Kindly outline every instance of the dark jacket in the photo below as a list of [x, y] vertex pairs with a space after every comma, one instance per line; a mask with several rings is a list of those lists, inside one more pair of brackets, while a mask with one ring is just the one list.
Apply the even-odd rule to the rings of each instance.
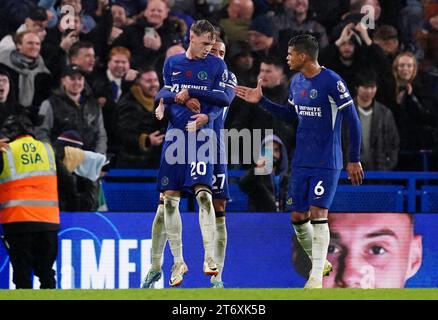
[[79, 176], [74, 173], [70, 173], [65, 166], [62, 161], [64, 157], [63, 147], [55, 146], [56, 158], [57, 173], [58, 189], [59, 207], [61, 211], [93, 211], [97, 210], [98, 196], [98, 184], [88, 179]]
[[[284, 211], [285, 207], [288, 187], [288, 173], [289, 161], [286, 148], [281, 140], [276, 135], [266, 137], [262, 144], [262, 149], [266, 142], [270, 137], [281, 145], [281, 158], [279, 162], [279, 166], [277, 170], [269, 175], [255, 175], [255, 168], [252, 168], [247, 171], [246, 175], [239, 180], [239, 185], [242, 191], [248, 194], [249, 198], [248, 207], [249, 211], [258, 211], [262, 212], [277, 211]], [[279, 185], [279, 190], [276, 196], [275, 183], [275, 176], [278, 175]]]
[[[106, 99], [106, 103], [102, 108], [102, 112], [104, 123], [105, 129], [107, 133], [108, 139], [108, 147], [114, 147], [117, 143], [117, 138], [115, 113], [117, 108], [117, 103], [114, 99], [112, 89], [112, 85], [106, 73], [108, 69], [104, 69], [99, 72], [93, 80], [92, 84], [93, 92], [94, 96], [98, 99], [102, 97]], [[129, 82], [122, 80], [121, 85], [121, 94], [119, 100], [128, 92], [133, 82]]]
[[[362, 163], [365, 170], [372, 171], [388, 171], [392, 170], [396, 167], [398, 159], [398, 154], [400, 141], [398, 131], [392, 112], [385, 106], [377, 101], [374, 101], [372, 106], [373, 110], [371, 121], [370, 144], [370, 163]], [[349, 148], [349, 141], [348, 128], [344, 124], [342, 135], [342, 142], [344, 154], [344, 164], [348, 164]]]
[[129, 92], [118, 103], [116, 119], [117, 125], [117, 134], [121, 148], [118, 155], [117, 167], [155, 168], [159, 167], [159, 161], [161, 153], [161, 147], [150, 147], [148, 144], [148, 134], [158, 130], [164, 130], [164, 124], [158, 121], [155, 116], [152, 97], [149, 106], [146, 106], [145, 101], [141, 101], [139, 89], [137, 86], [133, 86]]
[[[50, 73], [39, 73], [35, 75], [34, 85], [35, 83], [34, 93], [31, 105], [25, 107], [35, 106], [39, 106], [42, 102], [50, 96], [50, 90], [53, 83], [53, 79]], [[6, 70], [10, 75], [10, 83], [14, 85], [15, 91], [13, 94], [15, 94], [14, 100], [19, 101], [19, 96], [20, 92], [19, 85], [19, 73], [11, 68], [4, 64], [0, 64], [0, 67]]]
[[131, 51], [132, 57], [131, 64], [135, 69], [147, 63], [151, 64], [156, 61], [159, 57], [164, 55], [167, 49], [174, 44], [182, 42], [184, 35], [177, 20], [173, 18], [166, 19], [161, 27], [156, 30], [160, 37], [162, 42], [161, 47], [157, 50], [153, 50], [144, 46], [143, 39], [146, 27], [152, 27], [145, 18], [140, 18], [135, 24], [128, 26], [120, 36], [113, 42], [113, 46], [122, 46], [127, 48]]
[[87, 150], [105, 154], [107, 147], [107, 137], [103, 121], [102, 111], [88, 89], [84, 89], [82, 100], [79, 106], [69, 98], [63, 89], [57, 89], [49, 99], [45, 100], [41, 106], [39, 114], [44, 116], [43, 124], [36, 128], [36, 136], [43, 141], [54, 143], [59, 135], [63, 132], [69, 130], [75, 130], [79, 132], [83, 140], [84, 146], [84, 150]]
[[413, 91], [410, 96], [406, 93], [400, 104], [395, 106], [393, 110], [395, 120], [399, 130], [400, 136], [400, 149], [412, 151], [424, 149], [429, 149], [433, 148], [433, 129], [436, 124], [436, 119], [434, 118], [433, 111], [427, 105], [424, 100], [419, 97], [415, 85]]

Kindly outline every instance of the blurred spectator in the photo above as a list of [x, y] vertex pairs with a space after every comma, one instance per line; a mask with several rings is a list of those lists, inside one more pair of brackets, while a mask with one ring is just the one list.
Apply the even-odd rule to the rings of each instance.
[[426, 23], [422, 29], [418, 30], [415, 34], [415, 38], [418, 44], [420, 45], [424, 52], [424, 59], [421, 63], [421, 70], [426, 71], [437, 69], [438, 63], [438, 3], [436, 4], [429, 4], [425, 9], [425, 19]]
[[277, 13], [282, 12], [283, 8], [282, 4], [283, 0], [253, 0], [254, 4], [254, 15], [255, 17], [261, 15], [266, 14], [269, 16], [273, 16]]
[[[166, 1], [168, 5], [169, 9], [169, 15], [170, 19], [172, 19], [181, 20], [182, 24], [181, 25], [185, 30], [183, 37], [183, 43], [188, 46], [189, 42], [190, 32], [190, 28], [195, 21], [191, 15], [187, 13], [187, 11], [179, 6], [176, 6], [176, 4], [174, 0], [169, 0], [171, 1]], [[185, 2], [188, 4], [187, 7], [190, 7], [190, 0], [184, 0], [181, 2]]]
[[273, 20], [274, 25], [278, 33], [278, 41], [282, 51], [281, 52], [287, 51], [287, 48], [289, 39], [299, 33], [311, 33], [318, 41], [319, 47], [322, 49], [328, 45], [328, 40], [325, 28], [321, 24], [314, 20], [309, 16], [309, 0], [287, 0], [283, 2], [284, 11], [276, 16]]
[[71, 21], [71, 25], [59, 22], [56, 27], [49, 29], [44, 42], [42, 43], [41, 54], [48, 67], [57, 83], [59, 83], [62, 71], [68, 63], [68, 54], [74, 44], [81, 40], [84, 40], [84, 35], [81, 31], [81, 20], [80, 15], [74, 15]]
[[69, 51], [68, 57], [69, 59], [69, 63], [72, 64], [77, 65], [85, 75], [86, 79], [90, 82], [92, 73], [95, 67], [96, 63], [96, 58], [93, 43], [89, 42], [85, 42], [79, 41], [74, 44]]
[[125, 8], [126, 8], [127, 14], [129, 16], [135, 16], [139, 14], [146, 8], [147, 0], [116, 0], [116, 4], [117, 3], [121, 5]]
[[117, 134], [120, 140], [121, 149], [118, 155], [117, 163], [117, 167], [138, 168], [158, 168], [161, 152], [161, 146], [165, 137], [163, 124], [156, 119], [154, 111], [154, 99], [160, 88], [157, 74], [153, 68], [145, 68], [140, 71], [136, 84], [132, 86], [129, 92], [122, 98], [118, 104], [116, 121], [117, 125]]
[[83, 143], [79, 133], [74, 130], [69, 130], [62, 133], [56, 140], [54, 144], [56, 159], [58, 184], [59, 202], [60, 211], [92, 211], [96, 209], [98, 192], [97, 188], [97, 184], [90, 180], [76, 174], [74, 171], [84, 160]]
[[[433, 113], [436, 120], [434, 131], [434, 152], [430, 162], [431, 166], [430, 169], [437, 171], [438, 167], [438, 106], [438, 55], [438, 5], [435, 6], [435, 11], [430, 10], [426, 10], [428, 16], [430, 14], [429, 22], [431, 26], [429, 30], [424, 29], [416, 33], [416, 37], [424, 52], [424, 58], [420, 65], [420, 79], [421, 87], [417, 89], [420, 90], [419, 94], [421, 99]], [[432, 27], [433, 20], [435, 18], [435, 27]]]
[[[289, 84], [284, 71], [283, 63], [277, 59], [271, 58], [262, 60], [258, 77], [258, 80], [261, 80], [261, 84], [264, 96], [272, 101], [274, 101], [279, 104], [286, 105], [289, 97]], [[282, 141], [285, 145], [288, 151], [290, 152], [295, 139], [294, 136], [295, 130], [294, 123], [289, 123], [284, 121], [280, 121], [264, 110], [260, 108], [261, 116], [267, 119], [271, 122], [272, 120], [272, 127], [275, 133]]]
[[77, 65], [70, 65], [62, 72], [61, 86], [46, 100], [41, 105], [39, 114], [45, 117], [42, 124], [36, 128], [36, 136], [43, 141], [54, 143], [59, 135], [66, 130], [75, 130], [79, 132], [83, 140], [84, 146], [84, 150], [94, 151], [100, 153], [105, 154], [107, 149], [107, 137], [103, 122], [102, 111], [96, 101], [87, 88], [84, 89], [85, 84], [84, 73]]
[[7, 156], [0, 156], [0, 222], [3, 232], [2, 240], [4, 241], [13, 269], [12, 280], [17, 289], [33, 289], [33, 274], [39, 278], [41, 289], [56, 289], [56, 274], [53, 268], [58, 252], [58, 231], [60, 227], [56, 173], [53, 150], [50, 145], [34, 138], [32, 122], [23, 114], [8, 117], [1, 128], [2, 134], [10, 140], [9, 147], [5, 152]]
[[231, 0], [226, 8], [227, 13], [228, 17], [220, 20], [219, 25], [223, 31], [226, 35], [229, 42], [227, 46], [233, 46], [233, 42], [245, 41], [247, 38], [248, 31], [254, 11], [253, 1], [249, 0]]
[[[361, 160], [364, 170], [373, 171], [389, 171], [394, 169], [397, 164], [399, 148], [399, 136], [397, 127], [391, 110], [376, 100], [375, 99], [377, 88], [377, 82], [374, 73], [361, 73], [356, 82], [356, 89], [355, 104], [361, 123], [362, 133]], [[348, 163], [348, 145], [348, 134], [346, 132], [342, 134], [344, 150], [344, 163]]]
[[57, 11], [57, 17], [61, 17], [63, 7], [68, 5], [72, 7], [73, 7], [74, 12], [72, 13], [75, 15], [80, 15], [81, 23], [81, 32], [85, 34], [89, 33], [96, 25], [96, 21], [95, 20], [90, 14], [83, 10], [82, 1], [80, 0], [61, 0], [60, 4]]
[[[111, 6], [111, 12], [113, 28], [114, 27], [121, 29], [124, 29], [129, 23], [128, 15], [124, 6], [118, 3], [113, 3]], [[116, 38], [115, 36], [114, 39]]]
[[309, 14], [311, 18], [317, 21], [323, 25], [326, 29], [328, 35], [330, 35], [334, 26], [338, 24], [342, 17], [349, 9], [350, 4], [350, 0], [333, 0], [329, 1], [323, 0], [310, 0], [309, 7]]
[[11, 79], [9, 74], [4, 68], [0, 68], [0, 129], [8, 116], [15, 114], [21, 113], [23, 107], [19, 105], [15, 99], [15, 94], [13, 93], [14, 89], [10, 79]]
[[400, 39], [402, 43], [415, 43], [415, 35], [418, 30], [422, 29], [424, 24], [423, 15], [423, 8], [421, 2], [416, 0], [408, 0], [406, 6], [400, 11], [400, 15], [396, 25], [400, 31]]
[[256, 84], [258, 73], [258, 69], [254, 68], [254, 58], [251, 52], [250, 46], [245, 42], [239, 42], [230, 47], [228, 56], [229, 58], [229, 67], [233, 72], [239, 80], [239, 84], [247, 86], [252, 86]]
[[268, 57], [276, 49], [274, 45], [275, 37], [275, 31], [273, 27], [271, 18], [265, 15], [261, 15], [253, 19], [248, 32], [248, 41], [250, 45], [253, 52], [259, 60], [264, 57]]
[[45, 64], [43, 59], [40, 54], [41, 44], [40, 39], [36, 33], [32, 31], [25, 31], [16, 35], [15, 41], [17, 49], [11, 48], [0, 51], [0, 65], [4, 66], [10, 74], [12, 83], [16, 89], [17, 99], [24, 107], [35, 106], [39, 106], [41, 102], [49, 96], [51, 83], [52, 79], [50, 73]]
[[[101, 11], [97, 26], [89, 33], [87, 35], [87, 40], [93, 43], [97, 60], [100, 61], [99, 65], [103, 66], [106, 65], [108, 56], [113, 43], [123, 32], [128, 25], [134, 23], [134, 20], [126, 16], [126, 9], [121, 5], [115, 3], [111, 6], [105, 5]], [[101, 0], [106, 1], [108, 0]]]
[[163, 73], [162, 75], [165, 58], [166, 59], [174, 55], [175, 55], [187, 52], [186, 51], [182, 44], [176, 44], [169, 47], [166, 51], [165, 56], [163, 56], [156, 60], [154, 68], [156, 70], [160, 83], [160, 87], [164, 86], [163, 77]]
[[[380, 25], [379, 20], [381, 13], [381, 9], [379, 0], [351, 0], [348, 12], [342, 15], [341, 19], [333, 29], [331, 35], [332, 40], [335, 41], [344, 28], [351, 23], [355, 25], [366, 21], [362, 21], [368, 11], [362, 9], [366, 5], [371, 5], [374, 9], [374, 20], [373, 18], [374, 28], [369, 30], [372, 34], [372, 31]], [[367, 23], [372, 21], [366, 19]]]
[[117, 108], [117, 103], [122, 96], [129, 91], [131, 86], [138, 75], [138, 71], [131, 69], [130, 64], [131, 55], [128, 49], [121, 47], [114, 47], [110, 52], [106, 70], [105, 69], [97, 75], [93, 82], [93, 91], [99, 105], [102, 109], [104, 123], [108, 138], [108, 153], [116, 154], [118, 149], [116, 139], [117, 136], [115, 118], [115, 112]]
[[178, 54], [185, 53], [186, 51], [186, 50], [181, 44], [177, 44], [170, 47], [166, 50], [165, 58], [167, 59], [167, 58]]
[[387, 88], [384, 84], [387, 79], [390, 79], [391, 67], [387, 61], [382, 50], [376, 45], [372, 41], [368, 34], [367, 28], [362, 24], [349, 23], [345, 26], [340, 35], [334, 43], [327, 46], [321, 53], [321, 58], [322, 64], [334, 70], [344, 78], [347, 84], [354, 84], [356, 75], [361, 73], [364, 70], [371, 70], [380, 75], [378, 79], [378, 87]]
[[[226, 124], [227, 128], [236, 128], [238, 131], [245, 128], [250, 130], [259, 129], [271, 129], [275, 135], [279, 137], [285, 145], [289, 153], [292, 149], [295, 138], [295, 128], [296, 122], [287, 122], [274, 117], [268, 112], [264, 110], [258, 105], [250, 105], [240, 99], [236, 99], [231, 105]], [[265, 58], [261, 63], [258, 74], [258, 78], [261, 82], [264, 96], [273, 101], [279, 104], [287, 104], [288, 96], [288, 80], [285, 75], [283, 65], [278, 59], [269, 58]]]
[[[40, 7], [35, 7], [30, 10], [29, 15], [25, 19], [24, 23], [17, 29], [15, 33], [19, 33], [25, 31], [32, 31], [38, 34], [42, 43], [45, 38], [46, 34], [46, 30], [48, 22], [48, 18], [46, 10]], [[0, 50], [11, 48], [15, 48], [15, 43], [12, 35], [6, 35], [0, 42]]]
[[191, 0], [169, 0], [168, 2], [174, 4], [169, 4], [169, 6], [171, 6], [174, 11], [179, 12], [183, 12], [188, 15], [194, 18], [197, 16], [196, 6], [195, 1]]
[[395, 89], [393, 86], [396, 103], [393, 110], [395, 119], [400, 133], [400, 141], [399, 170], [421, 170], [422, 168], [418, 151], [422, 149], [432, 149], [433, 145], [433, 131], [436, 124], [436, 120], [433, 115], [433, 110], [419, 98], [417, 90], [420, 85], [417, 77], [418, 67], [418, 63], [414, 55], [409, 52], [405, 52], [398, 55], [395, 59], [393, 65], [393, 72]]
[[[251, 48], [254, 59], [252, 70], [253, 71], [259, 70], [260, 64], [263, 59], [273, 57], [278, 57], [279, 49], [276, 42], [277, 35], [276, 34], [272, 23], [272, 19], [266, 15], [261, 15], [254, 18], [249, 28], [248, 35], [248, 42]], [[286, 61], [283, 57], [279, 57], [281, 61]], [[286, 62], [283, 63], [286, 65]]]
[[438, 3], [431, 3], [427, 5], [426, 5], [424, 9], [425, 18], [426, 22], [426, 29], [429, 30], [438, 30]]
[[7, 33], [13, 32], [24, 22], [26, 17], [28, 16], [30, 11], [36, 6], [36, 0], [19, 0], [21, 1], [13, 0], [2, 0], [0, 3], [0, 13], [3, 13], [5, 21], [7, 22], [5, 27], [8, 28]]
[[186, 27], [184, 22], [174, 17], [169, 18], [169, 9], [165, 1], [157, 0], [152, 0], [148, 2], [142, 18], [138, 19], [136, 23], [127, 27], [125, 31], [113, 42], [113, 46], [122, 46], [128, 48], [132, 55], [132, 64], [135, 69], [147, 63], [151, 63], [151, 60], [156, 60], [160, 58], [171, 45], [182, 42], [186, 31]]
[[384, 25], [379, 27], [373, 35], [373, 42], [379, 46], [383, 50], [385, 54], [388, 58], [390, 63], [392, 63], [394, 58], [400, 51], [400, 44], [398, 38], [398, 34], [397, 29], [393, 27], [388, 25]]
[[[263, 142], [261, 148], [266, 151], [258, 160], [255, 168], [251, 168], [239, 181], [239, 185], [242, 191], [248, 194], [249, 197], [248, 210], [252, 212], [270, 212], [274, 211], [279, 212], [285, 210], [285, 202], [287, 194], [288, 184], [288, 164], [289, 164], [287, 151], [280, 138], [273, 136], [267, 136]], [[268, 150], [266, 144], [268, 140], [272, 140], [272, 150]], [[273, 160], [269, 159], [271, 154]]]
[[406, 51], [410, 51], [416, 54], [417, 57], [421, 55], [413, 43], [401, 43], [399, 40], [398, 30], [394, 27], [389, 25], [382, 25], [376, 29], [373, 35], [373, 42], [379, 46], [384, 52], [388, 60], [391, 64], [396, 56], [400, 53]]

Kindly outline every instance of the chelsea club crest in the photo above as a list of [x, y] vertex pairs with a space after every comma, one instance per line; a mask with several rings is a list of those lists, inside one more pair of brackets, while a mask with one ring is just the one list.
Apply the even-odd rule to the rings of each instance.
[[198, 76], [198, 79], [202, 80], [202, 81], [207, 79], [207, 72], [203, 71], [200, 71], [197, 76]]

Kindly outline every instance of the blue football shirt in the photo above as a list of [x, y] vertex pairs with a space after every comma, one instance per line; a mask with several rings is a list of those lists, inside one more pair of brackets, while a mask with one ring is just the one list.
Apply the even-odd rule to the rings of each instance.
[[[173, 92], [177, 93], [184, 89], [188, 89], [191, 97], [197, 98], [197, 92], [206, 93], [210, 91], [222, 92], [225, 96], [225, 89], [228, 78], [228, 72], [225, 63], [220, 59], [210, 54], [204, 59], [190, 59], [185, 54], [176, 55], [166, 59], [164, 66], [163, 75], [165, 88]], [[194, 113], [184, 105], [174, 103], [166, 106], [166, 111], [168, 116], [169, 122], [168, 130], [175, 128], [184, 130], [190, 118]], [[201, 112], [210, 116], [213, 112], [216, 117], [221, 115], [223, 110], [213, 103], [207, 103], [202, 98], [198, 98], [201, 104]], [[205, 128], [212, 128], [212, 124], [215, 119], [211, 119]]]
[[341, 142], [341, 134], [342, 114], [340, 111], [345, 108], [354, 108], [354, 104], [346, 85], [344, 81], [338, 74], [331, 70], [326, 68], [322, 68], [321, 72], [312, 78], [306, 78], [302, 73], [298, 73], [291, 82], [290, 89], [289, 103], [293, 105], [298, 116], [299, 121], [296, 139], [296, 147], [293, 160], [293, 167], [310, 167], [334, 169], [342, 169], [343, 165]]

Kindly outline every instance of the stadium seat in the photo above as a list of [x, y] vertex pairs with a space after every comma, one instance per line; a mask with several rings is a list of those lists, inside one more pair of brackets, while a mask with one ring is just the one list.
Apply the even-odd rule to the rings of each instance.
[[400, 185], [363, 185], [359, 187], [344, 185], [339, 185], [332, 204], [330, 211], [337, 212], [403, 212], [404, 206], [404, 187]]
[[422, 186], [421, 193], [421, 212], [438, 212], [438, 186]]

